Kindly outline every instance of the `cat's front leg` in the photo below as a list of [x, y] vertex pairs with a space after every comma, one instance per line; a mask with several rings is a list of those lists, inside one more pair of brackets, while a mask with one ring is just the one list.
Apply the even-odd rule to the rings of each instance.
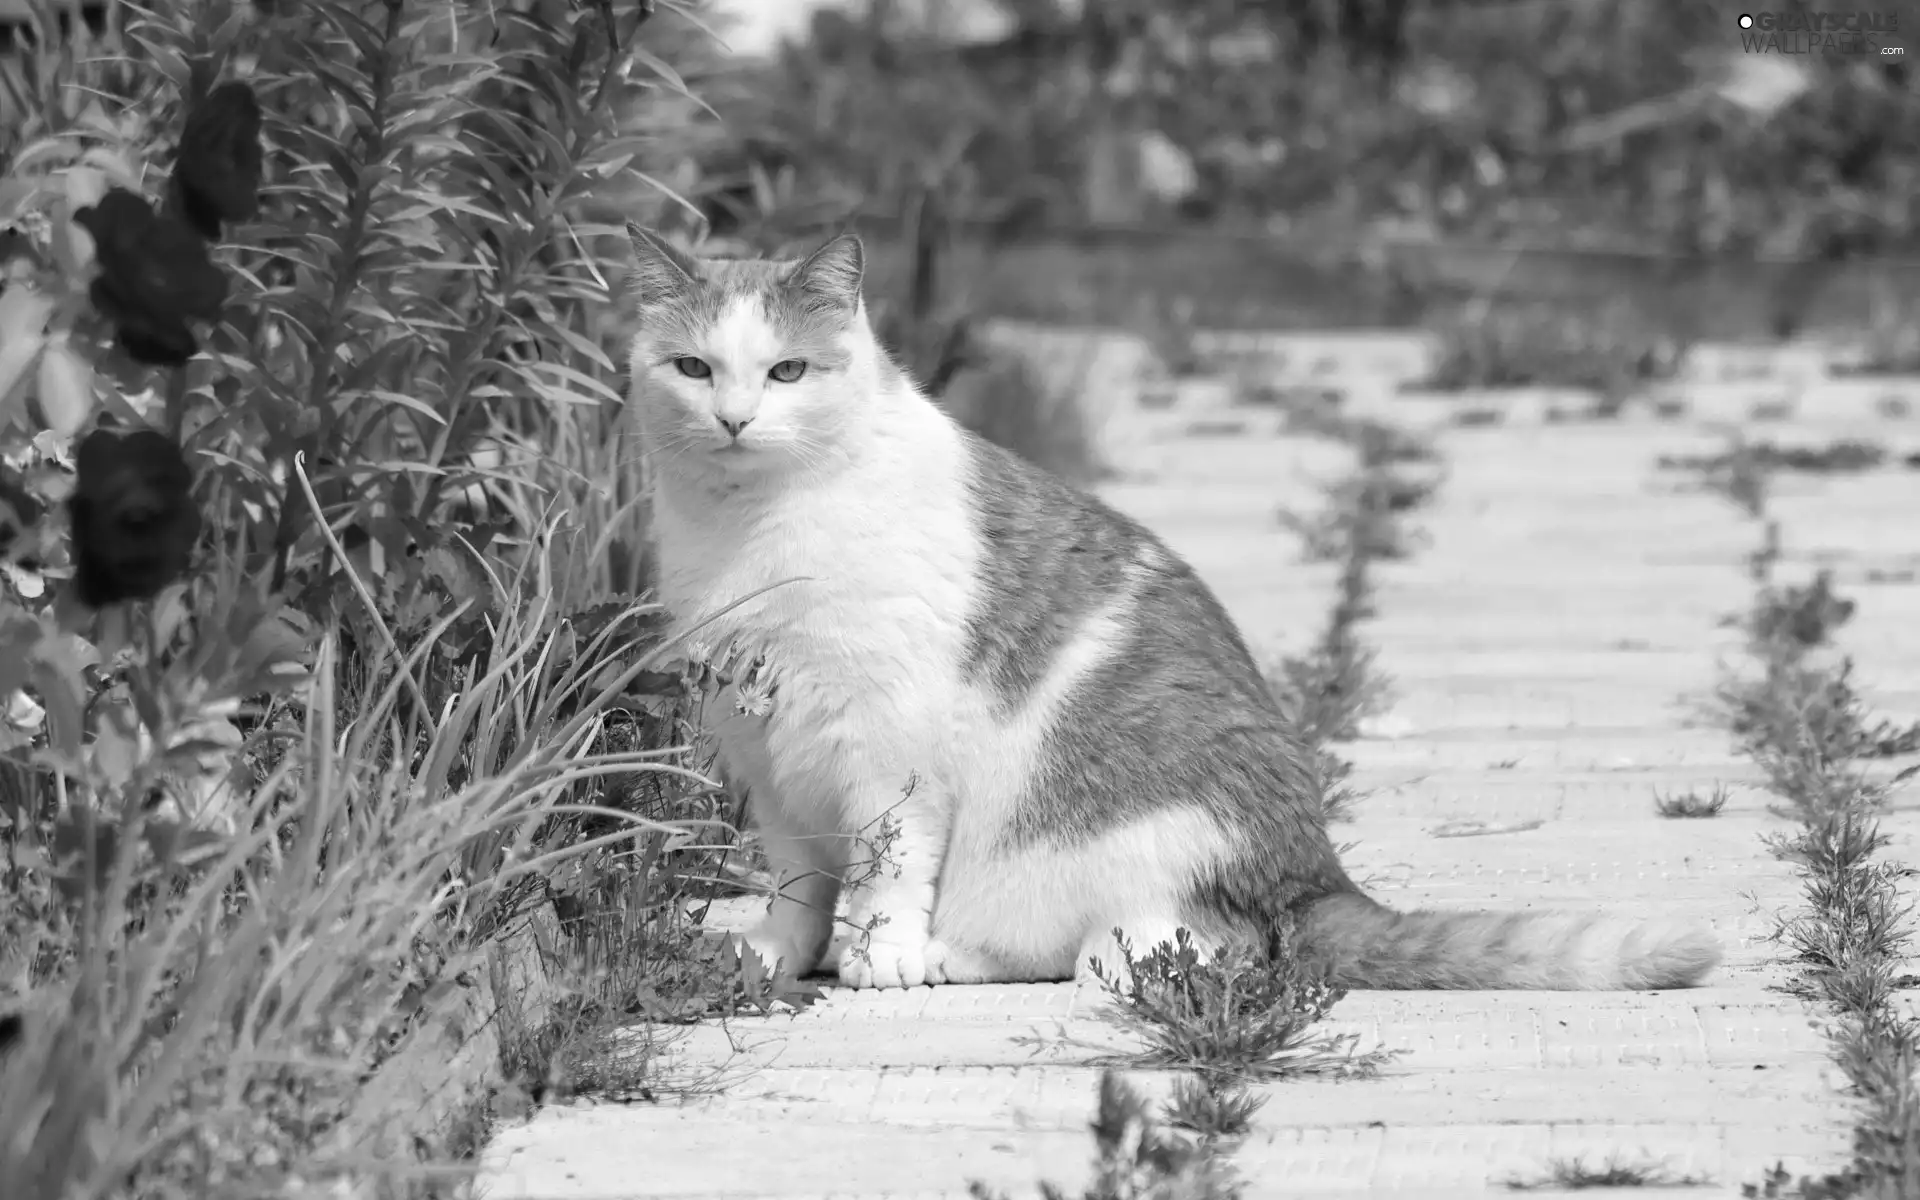
[[854, 935], [838, 959], [840, 984], [855, 988], [912, 987], [944, 979], [937, 953], [931, 953], [931, 924], [947, 833], [946, 814], [923, 783], [913, 787], [860, 835], [860, 845], [846, 878], [847, 918]]
[[763, 806], [755, 799], [755, 822], [774, 888], [765, 917], [744, 934], [744, 940], [772, 970], [777, 963], [796, 976], [805, 976], [819, 965], [829, 947], [836, 904], [846, 863], [845, 839], [838, 836], [815, 834], [802, 829], [770, 802]]

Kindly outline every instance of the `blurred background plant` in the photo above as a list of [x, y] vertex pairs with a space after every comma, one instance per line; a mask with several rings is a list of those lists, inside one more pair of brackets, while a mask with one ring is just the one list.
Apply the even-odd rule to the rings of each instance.
[[[1433, 325], [1466, 385], [1544, 381], [1603, 388], [1701, 337], [1769, 338], [1808, 329], [1908, 328], [1920, 277], [1914, 270], [1920, 105], [1902, 52], [1908, 31], [1874, 31], [1850, 53], [1748, 54], [1732, 8], [1707, 0], [1198, 0], [1175, 7], [1146, 0], [873, 0], [815, 9], [806, 28], [716, 104], [735, 135], [706, 145], [700, 205], [714, 233], [769, 246], [853, 221], [887, 233], [899, 253], [893, 296], [912, 292], [912, 229], [931, 189], [945, 219], [941, 296], [908, 343], [941, 346], [952, 322], [1003, 318], [1131, 328], [1157, 343], [1174, 373], [1189, 369], [1180, 327], [1263, 329], [1341, 324]], [[1528, 323], [1550, 331], [1601, 316], [1611, 332], [1524, 357], [1505, 329], [1460, 321], [1463, 307], [1531, 307]]]

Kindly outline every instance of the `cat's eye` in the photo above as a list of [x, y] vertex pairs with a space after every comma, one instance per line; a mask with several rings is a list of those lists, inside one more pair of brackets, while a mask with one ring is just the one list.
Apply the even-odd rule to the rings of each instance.
[[805, 374], [808, 364], [802, 360], [784, 360], [775, 364], [769, 371], [769, 377], [775, 381], [783, 383], [794, 383]]
[[712, 371], [710, 364], [700, 358], [689, 356], [681, 356], [673, 359], [673, 364], [683, 376], [695, 379], [706, 379], [711, 377]]

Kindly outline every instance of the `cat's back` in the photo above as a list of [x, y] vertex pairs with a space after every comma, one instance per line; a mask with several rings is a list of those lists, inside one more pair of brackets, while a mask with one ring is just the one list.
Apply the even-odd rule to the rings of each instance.
[[1142, 828], [1199, 846], [1194, 830], [1265, 831], [1263, 843], [1298, 839], [1304, 790], [1278, 708], [1244, 641], [1224, 608], [1188, 565], [1142, 525], [1093, 496], [979, 438], [966, 434], [971, 509], [979, 558], [961, 665], [970, 692], [984, 699], [995, 736], [988, 755], [977, 760], [984, 779], [1018, 778], [1018, 787], [986, 787], [997, 845], [1083, 845], [1108, 834]]
[[1136, 683], [1158, 676], [1182, 682], [1195, 670], [1212, 675], [1213, 686], [1264, 696], [1264, 688], [1241, 637], [1216, 599], [1191, 568], [1146, 528], [1090, 494], [973, 433], [961, 431], [967, 464], [967, 496], [973, 533], [979, 548], [975, 604], [969, 626], [966, 666], [977, 681], [998, 690], [1011, 705], [1092, 634], [1109, 643], [1105, 651], [1129, 655]]

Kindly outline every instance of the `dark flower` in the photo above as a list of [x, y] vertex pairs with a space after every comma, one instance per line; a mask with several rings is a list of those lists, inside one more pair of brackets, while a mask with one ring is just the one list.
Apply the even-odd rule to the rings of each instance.
[[8, 525], [10, 517], [16, 520], [19, 527], [24, 528], [37, 522], [44, 508], [25, 486], [26, 481], [24, 477], [0, 465], [0, 530]]
[[0, 557], [4, 557], [21, 535], [32, 528], [40, 518], [44, 506], [21, 485], [0, 473]]
[[218, 316], [227, 294], [228, 278], [209, 259], [206, 243], [179, 218], [157, 214], [143, 197], [115, 187], [96, 205], [77, 211], [72, 219], [90, 233], [96, 242], [99, 272], [89, 292], [95, 305], [115, 326], [120, 344], [134, 360], [151, 364], [180, 366], [197, 351], [198, 343], [186, 322], [190, 317], [209, 321]]
[[143, 429], [125, 435], [96, 429], [78, 444], [76, 488], [68, 500], [77, 597], [91, 609], [123, 600], [149, 598], [186, 571], [200, 527], [200, 515], [190, 499], [192, 476], [178, 444], [155, 430]]
[[210, 241], [219, 239], [222, 223], [251, 219], [258, 211], [258, 195], [263, 172], [263, 155], [260, 141], [262, 121], [260, 106], [250, 84], [234, 80], [214, 89], [187, 114], [171, 182], [174, 196], [187, 223]]

